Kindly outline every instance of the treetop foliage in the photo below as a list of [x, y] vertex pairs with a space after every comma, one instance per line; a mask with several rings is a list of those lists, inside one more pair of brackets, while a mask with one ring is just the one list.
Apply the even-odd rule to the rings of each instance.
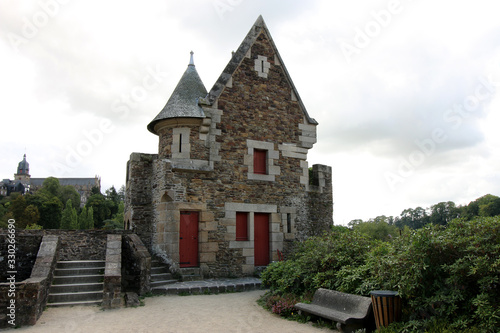
[[[430, 223], [437, 225], [446, 225], [455, 218], [463, 218], [467, 220], [473, 219], [479, 216], [488, 217], [500, 215], [500, 197], [491, 194], [487, 194], [471, 202], [467, 205], [461, 206], [457, 206], [453, 201], [441, 202], [425, 209], [421, 207], [412, 208], [408, 208], [402, 211], [400, 216], [394, 217], [391, 216], [387, 217], [383, 215], [364, 221], [357, 219], [350, 221], [348, 225], [350, 228], [359, 227], [367, 223], [377, 223], [384, 222], [391, 226], [395, 226], [400, 229], [407, 227], [414, 229], [418, 229]], [[368, 227], [362, 227], [368, 229], [375, 227]]]
[[104, 228], [104, 221], [112, 219], [116, 222], [111, 227], [116, 228], [123, 228], [123, 208], [120, 208], [124, 198], [124, 186], [117, 192], [113, 185], [103, 196], [98, 187], [92, 187], [92, 193], [84, 207], [81, 207], [81, 196], [73, 186], [61, 186], [57, 178], [51, 177], [45, 179], [40, 190], [23, 195], [19, 193], [13, 193], [8, 197], [0, 198], [0, 228], [6, 228], [8, 219], [16, 219], [16, 228], [43, 229], [83, 229]]

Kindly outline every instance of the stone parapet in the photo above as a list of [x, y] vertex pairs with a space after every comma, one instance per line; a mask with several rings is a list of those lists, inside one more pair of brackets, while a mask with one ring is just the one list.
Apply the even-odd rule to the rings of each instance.
[[107, 235], [106, 259], [104, 281], [104, 287], [102, 308], [106, 309], [117, 308], [121, 307], [121, 272], [122, 236], [120, 235]]
[[122, 249], [122, 260], [123, 264], [122, 269], [122, 285], [125, 290], [129, 291], [133, 291], [141, 295], [151, 292], [150, 282], [151, 270], [151, 256], [150, 254], [140, 239], [136, 234], [131, 234], [123, 236]]
[[5, 313], [0, 311], [0, 328], [13, 327], [17, 327], [27, 325], [34, 325], [42, 313], [46, 305], [50, 286], [53, 274], [57, 261], [57, 252], [59, 248], [59, 240], [57, 236], [44, 236], [40, 245], [31, 275], [28, 279], [21, 281], [16, 279], [16, 274], [12, 274], [13, 279], [6, 283], [0, 283], [0, 307], [7, 310]]

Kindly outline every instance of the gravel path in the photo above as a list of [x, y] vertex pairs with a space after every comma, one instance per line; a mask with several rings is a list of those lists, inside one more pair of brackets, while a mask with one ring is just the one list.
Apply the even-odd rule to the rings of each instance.
[[283, 319], [266, 311], [255, 302], [266, 291], [260, 290], [246, 292], [191, 296], [166, 296], [150, 297], [145, 299], [145, 306], [103, 311], [98, 307], [89, 307], [81, 306], [46, 309], [35, 326], [27, 327], [15, 330], [7, 330], [11, 332], [63, 333], [116, 332], [124, 333], [179, 332], [268, 332], [336, 332], [325, 328], [314, 328], [311, 323], [304, 324]]

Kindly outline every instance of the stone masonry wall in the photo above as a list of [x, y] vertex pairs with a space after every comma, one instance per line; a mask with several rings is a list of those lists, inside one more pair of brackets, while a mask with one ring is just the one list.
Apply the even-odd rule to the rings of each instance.
[[[15, 274], [15, 280], [8, 279], [6, 283], [0, 283], [0, 308], [5, 311], [0, 311], [0, 328], [12, 327], [17, 327], [25, 325], [34, 325], [46, 306], [50, 284], [57, 261], [57, 254], [59, 247], [59, 240], [57, 236], [44, 236], [37, 250], [36, 260], [30, 277], [23, 280], [19, 274]], [[29, 237], [20, 237], [19, 240], [29, 240]]]
[[122, 243], [122, 286], [125, 291], [132, 291], [138, 293], [140, 296], [150, 292], [151, 255], [143, 244], [139, 237], [135, 234], [131, 234], [129, 235], [124, 235]]
[[[43, 230], [18, 230], [15, 238], [24, 239], [22, 242], [18, 240], [17, 245], [21, 248], [16, 254], [22, 258], [20, 262], [24, 262], [23, 257], [32, 258], [30, 261], [26, 260], [27, 266], [29, 263], [29, 271], [33, 265], [41, 240], [44, 235], [55, 235], [59, 237], [61, 246], [58, 256], [58, 260], [104, 260], [107, 235], [115, 233], [119, 234], [130, 233], [130, 231], [116, 230], [70, 230], [47, 229]], [[0, 244], [2, 244], [2, 230], [0, 230]], [[2, 254], [5, 253], [2, 249]]]
[[[19, 231], [16, 230], [16, 261], [17, 281], [21, 281], [30, 277], [33, 266], [35, 262], [38, 251], [43, 235], [24, 235]], [[1, 229], [0, 234], [0, 281], [6, 281], [8, 268], [7, 264], [8, 246], [8, 239], [6, 230]]]
[[125, 194], [125, 205], [126, 209], [124, 213], [125, 223], [128, 229], [139, 235], [147, 248], [151, 249], [153, 227], [152, 224], [154, 213], [152, 204], [153, 200], [152, 194], [153, 189], [158, 185], [151, 181], [153, 174], [153, 162], [158, 159], [158, 155], [148, 154], [132, 153], [127, 166], [126, 193]]

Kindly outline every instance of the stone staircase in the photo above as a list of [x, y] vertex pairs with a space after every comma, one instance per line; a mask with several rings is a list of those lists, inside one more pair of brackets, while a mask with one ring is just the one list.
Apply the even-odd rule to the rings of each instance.
[[173, 278], [172, 274], [171, 274], [167, 265], [163, 263], [159, 260], [153, 258], [151, 262], [151, 276], [150, 285], [153, 290], [156, 287], [161, 286], [178, 282], [177, 280]]
[[51, 307], [62, 306], [85, 305], [101, 305], [103, 298], [103, 284], [105, 265], [105, 261], [85, 260], [80, 261], [58, 261], [54, 273], [52, 284], [49, 291], [48, 301], [47, 306]]

